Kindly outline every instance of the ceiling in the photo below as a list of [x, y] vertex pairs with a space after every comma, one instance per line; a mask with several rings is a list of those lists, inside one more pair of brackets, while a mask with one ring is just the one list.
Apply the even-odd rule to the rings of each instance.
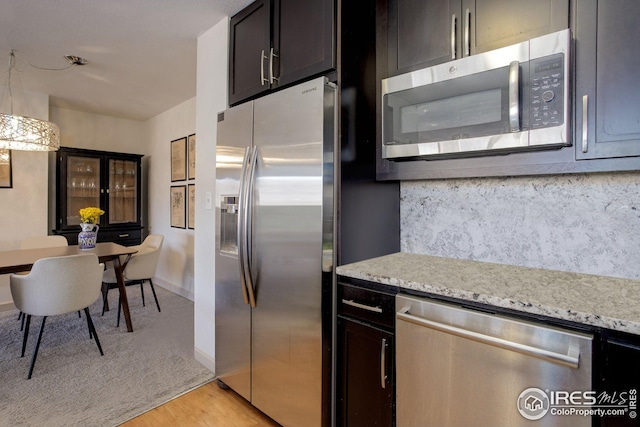
[[[196, 93], [196, 62], [197, 38], [225, 17], [235, 14], [253, 0], [0, 0], [0, 86], [6, 86], [8, 79], [9, 53], [14, 48], [16, 57], [15, 68], [11, 76], [11, 88], [48, 94], [52, 105], [86, 112], [144, 121], [193, 97]], [[69, 65], [64, 55], [74, 55], [86, 59], [89, 63], [60, 71], [46, 71], [38, 68], [63, 68]], [[220, 58], [221, 66], [226, 66], [226, 58]]]

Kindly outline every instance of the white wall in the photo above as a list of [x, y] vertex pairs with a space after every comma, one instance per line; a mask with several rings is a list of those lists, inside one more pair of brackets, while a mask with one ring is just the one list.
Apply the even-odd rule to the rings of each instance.
[[88, 149], [139, 154], [145, 154], [149, 145], [145, 133], [145, 127], [142, 122], [84, 112], [63, 108], [51, 107], [51, 120], [59, 126], [61, 131], [61, 146]]
[[[171, 151], [171, 141], [180, 138], [185, 137], [196, 132], [196, 97], [177, 106], [158, 115], [146, 122], [148, 147], [144, 161], [144, 167], [147, 172], [147, 190], [148, 194], [147, 207], [148, 228], [144, 232], [164, 235], [164, 241], [160, 259], [156, 272], [156, 281], [162, 286], [192, 300], [194, 296], [194, 230], [170, 227], [170, 186], [175, 185], [184, 185], [196, 183], [200, 180], [194, 180], [171, 182], [170, 167]], [[199, 157], [203, 143], [201, 137], [197, 135], [196, 149]], [[196, 175], [201, 172], [196, 166]]]
[[640, 279], [640, 246], [637, 241], [640, 234], [640, 172], [614, 173], [420, 181], [406, 181], [401, 184], [401, 250], [406, 252], [601, 275]]
[[[26, 237], [48, 234], [48, 166], [49, 156], [47, 152], [36, 152], [12, 151], [12, 166], [13, 188], [0, 188], [0, 229], [3, 233], [0, 237], [0, 250], [9, 250], [17, 248], [20, 240]], [[22, 91], [12, 88], [13, 96], [13, 113], [45, 120], [49, 120], [49, 96], [44, 94]], [[0, 309], [6, 304], [12, 307], [12, 300], [10, 292], [8, 275], [0, 275]], [[7, 113], [11, 112], [8, 97], [0, 107], [0, 111]]]
[[215, 370], [215, 339], [214, 335], [215, 285], [215, 210], [207, 210], [204, 205], [206, 193], [215, 194], [215, 157], [217, 113], [225, 109], [227, 104], [227, 86], [228, 20], [224, 19], [198, 38], [197, 65], [197, 116], [196, 120], [198, 152], [196, 170], [198, 184], [196, 188], [196, 221], [195, 260], [195, 358], [214, 372]]

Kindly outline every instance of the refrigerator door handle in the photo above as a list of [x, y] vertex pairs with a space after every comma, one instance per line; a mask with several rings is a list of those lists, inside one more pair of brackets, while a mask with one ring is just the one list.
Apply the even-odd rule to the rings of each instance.
[[253, 196], [253, 191], [255, 180], [255, 173], [258, 156], [258, 151], [257, 147], [253, 147], [249, 161], [248, 176], [245, 186], [245, 202], [246, 200], [243, 222], [244, 239], [242, 241], [243, 247], [243, 259], [242, 263], [244, 268], [245, 288], [248, 295], [249, 303], [252, 308], [256, 307], [255, 289], [253, 279], [251, 275], [252, 232], [251, 228], [252, 220]]
[[250, 147], [246, 147], [244, 154], [240, 178], [238, 205], [237, 239], [238, 257], [238, 262], [243, 299], [245, 304], [249, 304], [247, 289], [247, 285], [245, 276], [244, 255], [246, 249], [243, 243], [245, 239], [245, 231], [244, 220], [246, 208], [246, 200], [245, 196], [246, 192], [246, 178], [249, 167]]

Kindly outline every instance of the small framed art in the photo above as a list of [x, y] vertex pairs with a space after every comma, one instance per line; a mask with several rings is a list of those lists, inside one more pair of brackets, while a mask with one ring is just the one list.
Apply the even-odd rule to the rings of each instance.
[[196, 178], [195, 170], [196, 166], [196, 134], [192, 134], [188, 136], [187, 142], [188, 160], [188, 179], [190, 180]]
[[187, 163], [186, 159], [187, 151], [187, 137], [182, 138], [171, 141], [171, 182], [186, 180], [187, 174]]
[[171, 227], [180, 228], [186, 228], [186, 188], [185, 184], [180, 186], [174, 186], [170, 187], [170, 200], [171, 204], [170, 219]]
[[188, 210], [187, 223], [189, 229], [194, 229], [195, 225], [195, 184], [188, 184], [188, 204], [187, 202]]

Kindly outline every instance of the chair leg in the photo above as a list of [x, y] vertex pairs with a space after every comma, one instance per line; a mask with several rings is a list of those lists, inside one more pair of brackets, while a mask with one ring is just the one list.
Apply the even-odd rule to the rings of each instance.
[[102, 357], [104, 355], [96, 330], [91, 318], [88, 307], [84, 309], [87, 320], [88, 326], [90, 333], [94, 337], [100, 353]]
[[20, 312], [21, 316], [21, 319], [19, 315], [19, 320], [21, 320], [21, 332], [24, 328], [25, 322], [25, 317], [26, 317], [24, 313], [22, 312]]
[[105, 311], [108, 311], [108, 298], [109, 284], [104, 282], [102, 282], [102, 293], [103, 301], [102, 314], [100, 315], [104, 316]]
[[45, 315], [42, 320], [42, 321], [39, 333], [34, 352], [30, 366], [28, 376], [27, 380], [31, 378], [37, 356], [37, 355], [41, 341], [42, 336], [45, 323], [47, 317]]
[[153, 283], [151, 278], [147, 279], [149, 280], [150, 285], [155, 301], [159, 312], [161, 312], [161, 311], [156, 293], [154, 287]]
[[117, 327], [119, 327], [121, 311], [122, 304], [122, 300], [121, 295], [118, 302], [117, 319]]
[[143, 288], [144, 280], [141, 280], [140, 283], [141, 294], [143, 306], [144, 308], [145, 304], [144, 290]]
[[24, 357], [26, 346], [29, 330], [31, 318], [31, 315], [26, 315], [26, 328], [24, 329], [23, 340], [21, 355], [21, 357]]

